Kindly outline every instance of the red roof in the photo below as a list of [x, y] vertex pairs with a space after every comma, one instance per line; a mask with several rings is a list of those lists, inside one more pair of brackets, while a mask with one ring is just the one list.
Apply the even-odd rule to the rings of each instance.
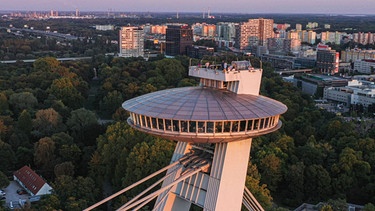
[[329, 46], [327, 45], [325, 45], [321, 43], [320, 42], [317, 46], [317, 50], [330, 50]]
[[22, 182], [25, 187], [35, 195], [36, 195], [46, 182], [28, 166], [25, 166], [20, 169], [14, 172], [14, 176], [17, 177], [20, 182]]

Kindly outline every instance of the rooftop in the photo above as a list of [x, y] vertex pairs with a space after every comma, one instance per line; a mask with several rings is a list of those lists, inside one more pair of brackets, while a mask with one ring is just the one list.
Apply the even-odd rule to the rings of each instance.
[[147, 116], [159, 118], [181, 120], [190, 120], [217, 121], [221, 120], [226, 121], [248, 119], [255, 119], [274, 116], [284, 113], [288, 109], [285, 105], [275, 100], [262, 96], [243, 94], [236, 94], [229, 91], [204, 87], [184, 87], [159, 91], [147, 94], [124, 102], [122, 107], [130, 112]]

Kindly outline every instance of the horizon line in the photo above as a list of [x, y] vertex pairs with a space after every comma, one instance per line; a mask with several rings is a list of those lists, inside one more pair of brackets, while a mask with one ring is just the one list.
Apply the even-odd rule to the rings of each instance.
[[[268, 14], [273, 15], [277, 14], [286, 15], [319, 15], [334, 15], [338, 16], [342, 15], [363, 16], [375, 16], [375, 14], [373, 13], [333, 13], [311, 12], [300, 13], [292, 12], [258, 12], [254, 13], [238, 12], [216, 12], [210, 11], [210, 14], [242, 14], [246, 15], [257, 14]], [[174, 14], [178, 12], [180, 14], [203, 14], [201, 13], [205, 11], [200, 12], [194, 11], [187, 11], [183, 12], [179, 11], [114, 11], [109, 9], [107, 10], [79, 10], [78, 8], [79, 12], [85, 12], [87, 13], [92, 12], [96, 12], [109, 13], [107, 12], [116, 13], [156, 13], [158, 14], [163, 13], [170, 14]], [[76, 12], [76, 10], [57, 10], [53, 9], [49, 10], [32, 10], [18, 9], [20, 10], [14, 9], [1, 9], [0, 12], [48, 12], [52, 11], [67, 12]]]

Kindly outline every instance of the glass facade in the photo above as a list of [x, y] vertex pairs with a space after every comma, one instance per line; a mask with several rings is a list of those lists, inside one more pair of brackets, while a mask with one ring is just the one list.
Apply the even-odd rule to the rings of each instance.
[[264, 118], [244, 120], [222, 121], [192, 121], [168, 119], [150, 117], [133, 113], [131, 113], [130, 118], [131, 123], [135, 126], [150, 130], [158, 130], [162, 132], [186, 133], [205, 134], [227, 134], [237, 133], [256, 132], [270, 129], [278, 125], [279, 119], [279, 115]]

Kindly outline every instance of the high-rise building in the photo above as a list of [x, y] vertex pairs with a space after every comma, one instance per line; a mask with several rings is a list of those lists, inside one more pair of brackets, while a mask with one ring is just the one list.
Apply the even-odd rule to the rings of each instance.
[[301, 40], [297, 39], [285, 39], [284, 42], [283, 47], [284, 52], [296, 52], [300, 51], [301, 47]]
[[193, 34], [197, 36], [210, 37], [212, 38], [215, 37], [216, 31], [216, 25], [212, 24], [202, 23], [197, 23], [192, 25], [193, 33]]
[[241, 23], [236, 29], [236, 40], [235, 47], [236, 47], [242, 50], [248, 49], [252, 46], [258, 46], [256, 45], [265, 46], [267, 45], [267, 39], [269, 38], [273, 38], [274, 36], [273, 25], [273, 19], [265, 19], [261, 18], [259, 19], [249, 19], [248, 22]]
[[214, 37], [215, 35], [216, 29], [216, 25], [208, 24], [203, 24], [202, 29], [202, 36], [210, 37]]
[[138, 27], [122, 27], [120, 31], [119, 32], [119, 56], [122, 57], [139, 57], [139, 56], [143, 57], [144, 55], [144, 33], [142, 28]]
[[307, 42], [311, 44], [315, 44], [316, 40], [316, 32], [314, 31], [310, 31], [312, 30], [308, 31], [308, 38]]
[[193, 42], [193, 32], [192, 28], [185, 24], [176, 24], [174, 25], [168, 25], [167, 29], [166, 30], [166, 55], [169, 56], [186, 55], [188, 46], [192, 46]]
[[237, 23], [225, 22], [218, 22], [216, 26], [216, 35], [218, 40], [234, 41], [236, 34], [236, 25], [238, 25]]
[[167, 25], [152, 25], [151, 28], [151, 33], [154, 34], [163, 34], [165, 35], [166, 33]]
[[269, 38], [268, 41], [267, 45], [269, 53], [272, 54], [279, 54], [284, 55], [291, 52], [296, 52], [300, 50], [301, 48], [301, 40], [297, 39], [293, 39], [277, 38]]
[[302, 24], [296, 24], [296, 31], [301, 31], [302, 29]]
[[269, 51], [270, 54], [274, 54], [283, 53], [284, 47], [284, 43], [285, 39], [283, 38], [269, 38], [268, 40], [267, 47]]
[[375, 50], [371, 50], [353, 49], [346, 49], [345, 51], [341, 51], [341, 58], [342, 62], [355, 62], [356, 60], [369, 59], [375, 59]]
[[289, 31], [287, 34], [287, 38], [290, 39], [300, 39], [299, 31], [297, 31], [291, 30], [293, 31]]
[[326, 45], [319, 44], [317, 47], [317, 56], [316, 65], [319, 70], [323, 73], [332, 74], [338, 73], [339, 67], [339, 53], [334, 50], [330, 50], [332, 49]]

